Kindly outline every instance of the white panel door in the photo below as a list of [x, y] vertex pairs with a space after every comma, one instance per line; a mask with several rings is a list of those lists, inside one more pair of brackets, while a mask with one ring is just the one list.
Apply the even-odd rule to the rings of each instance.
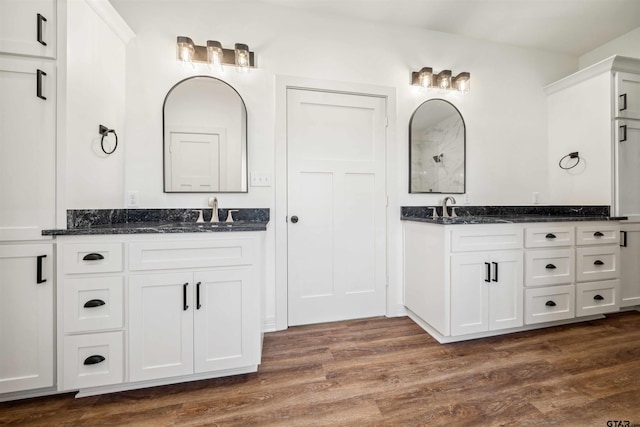
[[[51, 239], [41, 235], [41, 229], [53, 228], [55, 209], [55, 138], [56, 102], [55, 69], [52, 63], [39, 60], [7, 58], [0, 56], [0, 240], [33, 240]], [[39, 92], [37, 82], [41, 83]]]
[[256, 358], [258, 343], [254, 338], [260, 335], [259, 299], [256, 293], [251, 291], [251, 269], [221, 270], [195, 273], [194, 277], [196, 297], [194, 307], [195, 373], [248, 366], [259, 362]]
[[0, 0], [0, 53], [5, 53], [54, 58], [56, 53], [56, 0]]
[[637, 166], [640, 165], [640, 122], [629, 120], [615, 120], [616, 160], [616, 169], [615, 180], [617, 188], [616, 195], [617, 215], [640, 218], [640, 168]]
[[167, 179], [168, 186], [167, 191], [194, 192], [217, 192], [226, 187], [226, 172], [220, 169], [226, 162], [224, 133], [197, 133], [171, 132], [170, 137], [168, 164], [169, 169]]
[[191, 273], [168, 274], [132, 275], [129, 280], [129, 329], [130, 381], [137, 381], [191, 374], [193, 373], [193, 305], [192, 290], [193, 286]]
[[54, 358], [54, 337], [53, 292], [54, 283], [53, 270], [53, 250], [51, 244], [35, 244], [33, 245], [8, 245], [0, 246], [0, 393], [19, 391], [53, 386]]
[[386, 200], [385, 177], [386, 107], [384, 98], [348, 94], [288, 89], [287, 96], [288, 193], [288, 325], [306, 324], [382, 315], [386, 313]]

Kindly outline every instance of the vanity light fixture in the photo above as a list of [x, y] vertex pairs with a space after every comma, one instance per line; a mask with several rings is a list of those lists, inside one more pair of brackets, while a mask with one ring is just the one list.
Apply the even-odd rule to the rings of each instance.
[[463, 93], [469, 91], [470, 85], [470, 72], [462, 72], [453, 78], [451, 70], [444, 70], [438, 73], [433, 73], [432, 67], [424, 67], [419, 71], [412, 72], [412, 85], [424, 88], [434, 88], [444, 90], [454, 90]]
[[222, 67], [224, 65], [234, 65], [239, 69], [246, 70], [256, 66], [255, 61], [254, 52], [249, 51], [248, 45], [239, 43], [235, 44], [235, 49], [224, 49], [219, 41], [208, 40], [206, 46], [195, 45], [189, 37], [181, 36], [177, 36], [177, 60], [184, 63], [192, 64], [195, 62], [208, 64], [212, 68]]

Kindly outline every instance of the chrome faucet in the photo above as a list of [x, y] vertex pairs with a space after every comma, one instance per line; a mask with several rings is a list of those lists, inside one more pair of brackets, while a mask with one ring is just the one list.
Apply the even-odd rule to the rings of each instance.
[[220, 222], [218, 214], [218, 202], [217, 197], [212, 197], [214, 198], [209, 198], [209, 202], [208, 203], [211, 208], [212, 206], [212, 215], [210, 221], [212, 223], [216, 222]]
[[444, 218], [453, 217], [457, 216], [454, 211], [452, 206], [452, 215], [449, 215], [447, 208], [447, 201], [451, 201], [454, 205], [456, 202], [455, 198], [451, 196], [448, 196], [443, 199], [442, 204], [442, 212], [443, 210], [442, 217]]

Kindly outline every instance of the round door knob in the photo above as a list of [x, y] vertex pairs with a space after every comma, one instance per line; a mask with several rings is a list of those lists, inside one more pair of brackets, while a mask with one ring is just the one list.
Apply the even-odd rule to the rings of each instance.
[[292, 216], [291, 218], [291, 222], [293, 223], [297, 223], [299, 220], [300, 219], [296, 216]]

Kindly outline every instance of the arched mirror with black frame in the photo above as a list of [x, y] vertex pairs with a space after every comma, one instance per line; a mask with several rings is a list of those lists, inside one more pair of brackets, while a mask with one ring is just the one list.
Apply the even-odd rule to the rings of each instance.
[[465, 193], [466, 127], [462, 116], [458, 109], [450, 102], [442, 99], [430, 99], [421, 104], [412, 115], [409, 126], [409, 193], [437, 193], [460, 194]]
[[243, 99], [234, 88], [222, 80], [208, 76], [193, 76], [179, 82], [168, 91], [163, 106], [163, 149], [164, 193], [198, 193], [247, 192], [247, 111]]

